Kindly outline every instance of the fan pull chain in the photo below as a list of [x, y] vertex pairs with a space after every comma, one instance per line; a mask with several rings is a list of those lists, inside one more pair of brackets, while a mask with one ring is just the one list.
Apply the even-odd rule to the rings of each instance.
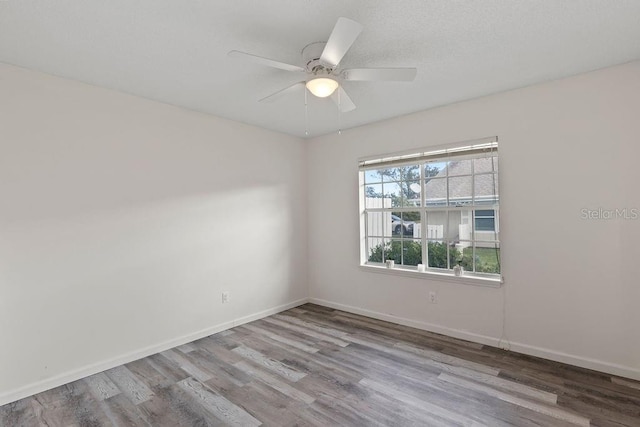
[[307, 90], [305, 87], [304, 91], [304, 95], [305, 115], [305, 135], [308, 136], [309, 134], [309, 128], [308, 109], [308, 99]]
[[341, 135], [341, 89], [342, 88], [338, 87], [338, 95], [337, 93], [338, 99], [338, 132], [337, 130], [338, 135]]

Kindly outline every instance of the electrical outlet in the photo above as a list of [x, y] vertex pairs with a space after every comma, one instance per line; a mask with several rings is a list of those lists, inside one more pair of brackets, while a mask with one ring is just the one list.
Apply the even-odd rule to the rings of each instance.
[[222, 302], [223, 304], [229, 302], [230, 298], [230, 293], [227, 291], [223, 292], [222, 293]]
[[437, 293], [434, 291], [430, 291], [429, 294], [429, 302], [433, 304], [437, 304]]

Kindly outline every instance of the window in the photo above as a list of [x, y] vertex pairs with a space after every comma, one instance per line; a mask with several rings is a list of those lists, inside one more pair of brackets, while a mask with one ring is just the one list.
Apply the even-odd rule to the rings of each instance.
[[475, 225], [477, 231], [495, 231], [495, 210], [476, 210]]
[[500, 279], [499, 198], [498, 173], [498, 150], [497, 137], [449, 147], [437, 150], [394, 155], [360, 161], [361, 245], [362, 250], [361, 259], [363, 265], [381, 267], [389, 260], [393, 260], [398, 270], [417, 271], [418, 264], [423, 264], [427, 273], [453, 274], [454, 267], [458, 265], [464, 269], [466, 276]]

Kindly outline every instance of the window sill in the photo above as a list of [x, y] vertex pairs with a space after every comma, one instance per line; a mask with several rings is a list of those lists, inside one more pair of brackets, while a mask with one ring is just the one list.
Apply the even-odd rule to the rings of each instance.
[[418, 272], [417, 270], [399, 267], [389, 268], [385, 266], [363, 264], [359, 266], [361, 270], [368, 272], [404, 276], [428, 280], [436, 280], [481, 286], [498, 288], [502, 286], [504, 280], [502, 276], [495, 278], [490, 277], [466, 275], [460, 276], [455, 276], [452, 274], [429, 271], [425, 272]]

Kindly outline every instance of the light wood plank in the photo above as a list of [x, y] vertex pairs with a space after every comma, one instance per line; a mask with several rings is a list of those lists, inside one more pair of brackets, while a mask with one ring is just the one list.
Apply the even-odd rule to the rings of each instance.
[[228, 424], [234, 426], [249, 427], [260, 426], [262, 423], [244, 410], [228, 400], [195, 380], [188, 378], [178, 383], [178, 386], [202, 404], [205, 409]]
[[458, 385], [469, 389], [478, 391], [497, 398], [504, 401], [562, 421], [569, 422], [573, 424], [586, 427], [590, 427], [590, 420], [586, 418], [555, 406], [547, 405], [522, 398], [496, 389], [491, 387], [445, 373], [441, 373], [438, 378], [443, 381]]
[[297, 341], [287, 338], [281, 336], [273, 333], [265, 329], [252, 325], [248, 324], [242, 326], [251, 331], [255, 332], [268, 338], [301, 350], [310, 353], [315, 353], [319, 351], [319, 348], [313, 347]]
[[272, 317], [277, 319], [300, 326], [310, 330], [316, 331], [324, 334], [334, 336], [339, 338], [347, 335], [347, 332], [339, 330], [334, 328], [324, 327], [317, 324], [313, 322], [306, 321], [292, 316], [281, 314], [277, 314]]
[[392, 395], [399, 400], [412, 406], [413, 406], [425, 409], [430, 413], [456, 424], [467, 427], [481, 427], [486, 425], [482, 423], [450, 410], [433, 404], [426, 400], [416, 398], [408, 394], [396, 389], [392, 389], [380, 383], [368, 379], [364, 379], [359, 382], [365, 386], [384, 394]]
[[120, 393], [120, 391], [116, 385], [112, 382], [104, 372], [103, 372], [90, 376], [84, 379], [98, 400], [103, 400], [111, 397], [116, 395]]
[[183, 370], [188, 373], [192, 376], [200, 381], [204, 382], [212, 378], [211, 374], [196, 366], [188, 360], [183, 356], [173, 350], [169, 350], [159, 353], [174, 363], [178, 366]]
[[289, 380], [295, 382], [307, 375], [306, 374], [298, 371], [276, 360], [271, 359], [256, 351], [246, 346], [240, 346], [233, 349], [232, 351], [268, 369]]
[[264, 321], [288, 329], [299, 332], [303, 334], [319, 340], [332, 343], [341, 347], [346, 347], [349, 343], [342, 340], [329, 335], [324, 334], [295, 325], [289, 324], [280, 320], [271, 318], [265, 318]]
[[269, 386], [278, 391], [291, 398], [296, 399], [308, 404], [312, 403], [315, 399], [315, 398], [303, 392], [296, 389], [290, 385], [265, 372], [255, 368], [245, 362], [237, 362], [234, 366], [251, 376], [255, 377]]
[[491, 375], [497, 376], [500, 372], [500, 370], [489, 366], [483, 365], [479, 363], [466, 360], [431, 350], [419, 348], [399, 342], [395, 347], [439, 362], [454, 366], [462, 367]]
[[638, 390], [640, 390], [640, 382], [638, 381], [629, 380], [617, 377], [612, 377], [611, 379], [612, 383], [620, 385]]
[[108, 377], [115, 383], [123, 394], [124, 394], [136, 405], [150, 399], [153, 395], [153, 392], [141, 381], [124, 366], [120, 366], [105, 372]]
[[532, 387], [512, 381], [507, 380], [491, 375], [467, 369], [458, 368], [448, 372], [458, 376], [473, 380], [477, 382], [483, 383], [489, 386], [499, 388], [505, 391], [513, 392], [544, 402], [551, 404], [556, 404], [558, 396], [556, 394], [536, 389]]
[[188, 343], [177, 347], [177, 350], [181, 351], [183, 353], [189, 353], [196, 350], [196, 346], [192, 344]]

